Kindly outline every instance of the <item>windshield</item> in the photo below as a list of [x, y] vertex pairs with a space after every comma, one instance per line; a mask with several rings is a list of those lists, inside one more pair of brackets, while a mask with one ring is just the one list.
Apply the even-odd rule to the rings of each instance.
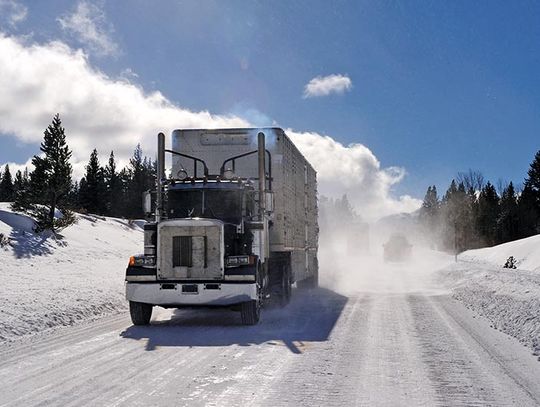
[[242, 191], [238, 190], [221, 190], [202, 189], [200, 190], [177, 190], [169, 191], [167, 212], [170, 218], [201, 217], [218, 219], [227, 222], [236, 224], [240, 223], [242, 211]]

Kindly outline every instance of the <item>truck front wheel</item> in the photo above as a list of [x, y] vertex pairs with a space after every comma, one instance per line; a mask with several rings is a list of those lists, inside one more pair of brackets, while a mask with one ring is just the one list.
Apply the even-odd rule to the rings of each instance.
[[130, 308], [130, 312], [132, 323], [135, 325], [148, 325], [150, 322], [152, 311], [153, 306], [149, 304], [131, 301], [129, 302]]
[[241, 319], [243, 325], [255, 325], [259, 322], [260, 316], [260, 305], [259, 301], [255, 300], [251, 300], [246, 302], [241, 303]]

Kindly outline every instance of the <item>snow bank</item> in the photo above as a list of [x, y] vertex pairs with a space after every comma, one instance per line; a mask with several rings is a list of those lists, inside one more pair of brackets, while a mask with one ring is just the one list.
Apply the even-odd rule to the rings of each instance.
[[[540, 235], [492, 247], [468, 251], [459, 256], [459, 262], [444, 269], [440, 272], [441, 279], [453, 289], [453, 296], [478, 314], [487, 318], [494, 328], [502, 331], [516, 338], [525, 345], [533, 349], [535, 355], [540, 356]], [[506, 269], [501, 267], [509, 256], [513, 256], [519, 260], [518, 269]]]
[[463, 260], [502, 266], [511, 255], [517, 260], [517, 268], [522, 269], [540, 272], [540, 235], [536, 235], [531, 237], [510, 242], [492, 247], [466, 251], [458, 256]]
[[46, 329], [62, 325], [70, 325], [100, 316], [126, 310], [127, 305], [123, 296], [123, 280], [128, 257], [142, 250], [142, 222], [130, 222], [126, 220], [77, 214], [78, 223], [61, 232], [62, 238], [57, 238], [48, 234], [35, 234], [32, 230], [34, 221], [27, 216], [12, 212], [7, 203], [0, 203], [0, 232], [9, 238], [10, 244], [0, 248], [0, 341], [9, 341], [21, 336], [40, 332]]

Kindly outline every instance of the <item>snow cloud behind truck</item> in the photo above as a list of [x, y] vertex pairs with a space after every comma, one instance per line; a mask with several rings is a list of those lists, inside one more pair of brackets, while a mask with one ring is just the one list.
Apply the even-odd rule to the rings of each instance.
[[[145, 231], [145, 255], [131, 258], [126, 277], [126, 296], [129, 301], [133, 322], [137, 324], [149, 323], [153, 305], [168, 307], [201, 306], [229, 306], [240, 309], [243, 323], [253, 324], [258, 322], [262, 304], [268, 301], [277, 301], [283, 306], [289, 301], [292, 284], [296, 282], [298, 286], [316, 286], [318, 281], [317, 245], [318, 240], [316, 172], [281, 128], [277, 128], [256, 129], [174, 130], [172, 134], [172, 146], [170, 150], [165, 148], [163, 134], [158, 139], [158, 171], [161, 175], [161, 192], [157, 194], [154, 222], [147, 225]], [[164, 152], [172, 154], [172, 166], [169, 177], [165, 177]]]

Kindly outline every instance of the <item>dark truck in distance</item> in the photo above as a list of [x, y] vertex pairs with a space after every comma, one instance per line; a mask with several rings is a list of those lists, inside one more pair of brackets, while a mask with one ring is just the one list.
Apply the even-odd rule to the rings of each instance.
[[388, 241], [383, 245], [384, 251], [384, 261], [389, 262], [402, 262], [407, 260], [411, 257], [412, 251], [412, 246], [404, 235], [400, 233], [395, 233], [390, 236]]
[[[158, 181], [155, 203], [145, 194], [145, 211], [154, 208], [155, 220], [144, 227], [144, 255], [131, 256], [126, 273], [126, 297], [129, 302], [132, 321], [136, 325], [148, 324], [155, 305], [168, 308], [225, 306], [240, 310], [242, 323], [249, 325], [259, 322], [261, 307], [269, 300], [285, 305], [290, 301], [292, 283], [300, 287], [313, 287], [318, 285], [317, 245], [318, 241], [316, 172], [280, 128], [244, 129], [221, 129], [175, 130], [172, 134], [172, 149], [166, 149], [164, 134], [158, 134]], [[169, 177], [165, 176], [165, 152], [172, 154], [172, 168]]]

